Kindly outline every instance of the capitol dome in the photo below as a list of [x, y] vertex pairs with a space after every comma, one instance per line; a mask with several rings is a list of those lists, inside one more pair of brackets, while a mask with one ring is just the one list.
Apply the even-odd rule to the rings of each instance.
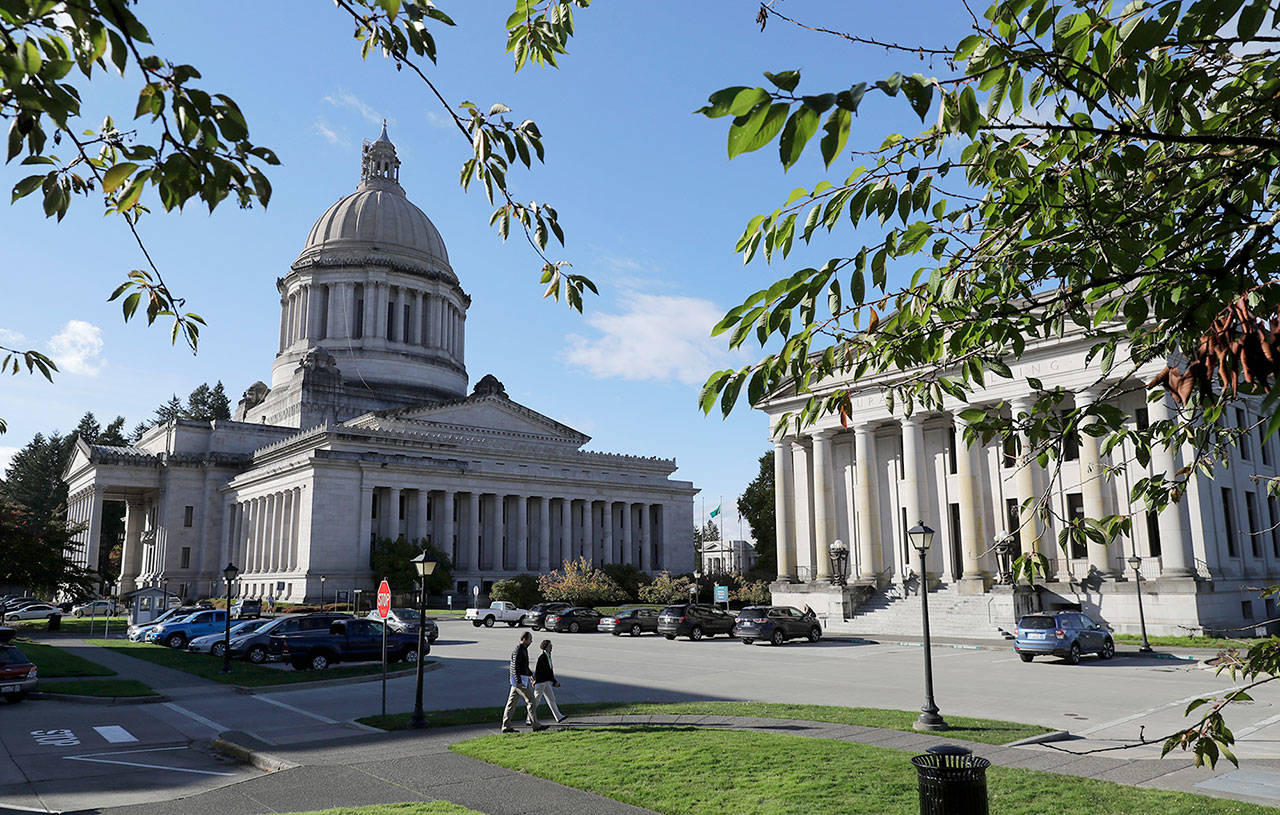
[[385, 127], [377, 140], [367, 146], [360, 185], [355, 192], [340, 199], [322, 214], [311, 229], [298, 260], [373, 260], [376, 255], [412, 271], [445, 273], [453, 276], [444, 242], [438, 230], [424, 212], [408, 200], [398, 181], [399, 161], [387, 136]]

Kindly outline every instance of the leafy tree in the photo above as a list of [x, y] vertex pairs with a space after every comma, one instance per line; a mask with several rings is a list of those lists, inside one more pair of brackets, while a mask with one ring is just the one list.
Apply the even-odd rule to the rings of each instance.
[[218, 381], [212, 389], [205, 382], [200, 385], [189, 394], [186, 407], [182, 410], [182, 418], [200, 421], [226, 420], [231, 418], [230, 401], [226, 394], [222, 381]]
[[620, 586], [627, 596], [628, 601], [637, 599], [640, 588], [651, 582], [653, 578], [648, 574], [631, 564], [623, 564], [613, 563], [602, 566], [601, 570], [612, 580]]
[[44, 526], [65, 519], [67, 488], [62, 479], [68, 447], [68, 438], [54, 432], [48, 436], [38, 433], [13, 456], [6, 471], [2, 498], [22, 507], [34, 520], [37, 525]]
[[93, 595], [96, 584], [94, 577], [78, 566], [72, 557], [69, 548], [78, 529], [70, 527], [59, 517], [42, 517], [8, 500], [0, 498], [0, 584], [24, 587], [28, 591], [49, 595], [65, 592], [74, 596]]
[[[800, 187], [778, 208], [751, 218], [737, 244], [746, 261], [784, 262], [798, 239], [808, 244], [848, 222], [861, 230], [819, 267], [791, 271], [731, 309], [714, 331], [735, 348], [754, 338], [764, 355], [752, 364], [711, 374], [701, 394], [702, 409], [730, 412], [743, 396], [751, 405], [782, 388], [806, 399], [778, 430], [831, 413], [848, 418], [859, 385], [878, 374], [913, 371], [884, 394], [899, 412], [945, 409], [993, 380], [1013, 377], [1009, 364], [1034, 343], [1081, 336], [1102, 369], [1101, 398], [1065, 407], [1071, 392], [1029, 378], [1037, 402], [1029, 412], [1003, 416], [1004, 404], [963, 410], [969, 441], [1026, 433], [1034, 456], [1055, 480], [1068, 440], [1082, 433], [1099, 439], [1104, 453], [1124, 444], [1144, 466], [1157, 446], [1195, 451], [1183, 469], [1138, 479], [1130, 486], [1132, 504], [1158, 510], [1184, 493], [1187, 479], [1211, 466], [1245, 429], [1224, 429], [1223, 407], [1242, 394], [1260, 396], [1265, 433], [1279, 429], [1280, 289], [1276, 238], [1280, 123], [1274, 115], [1280, 63], [1275, 37], [1258, 32], [1280, 22], [1280, 9], [1265, 0], [1136, 1], [1119, 8], [1107, 0], [993, 0], [958, 45], [885, 43], [865, 34], [834, 32], [852, 47], [884, 47], [936, 73], [853, 78], [837, 87], [800, 90], [800, 71], [765, 73], [766, 87], [735, 86], [712, 93], [703, 115], [728, 118], [729, 158], [776, 143], [783, 168], [793, 167], [821, 128], [818, 149], [827, 168], [845, 155], [854, 116], [871, 93], [903, 100], [925, 125], [917, 134], [890, 134], [845, 177]], [[1132, 371], [1181, 359], [1145, 385], [1152, 400], [1169, 391], [1182, 409], [1174, 419], [1134, 430], [1107, 400], [1134, 386]], [[1219, 707], [1190, 706], [1207, 712], [1194, 727], [1165, 741], [1165, 750], [1191, 747], [1198, 762], [1233, 756]], [[1073, 525], [1061, 544], [1111, 541], [1131, 531], [1132, 516], [1113, 515]], [[1256, 644], [1240, 670], [1247, 681], [1272, 681], [1280, 642]], [[763, 3], [759, 22], [799, 23]], [[1040, 552], [1018, 558], [1024, 575], [1044, 568]], [[1023, 507], [1024, 515], [1052, 511], [1041, 497]]]
[[584, 557], [573, 561], [565, 561], [561, 568], [538, 577], [538, 587], [543, 597], [550, 601], [563, 601], [586, 606], [602, 605], [623, 602], [628, 598], [622, 588], [601, 570], [593, 568]]
[[521, 574], [508, 579], [500, 580], [494, 583], [489, 593], [491, 600], [512, 602], [519, 608], [527, 609], [542, 601], [539, 585], [538, 576], [530, 574]]
[[152, 425], [162, 424], [172, 420], [185, 418], [185, 409], [181, 400], [175, 393], [169, 400], [162, 404], [155, 410]]
[[668, 604], [686, 602], [689, 598], [689, 590], [693, 583], [689, 576], [680, 576], [673, 578], [669, 572], [664, 571], [654, 577], [652, 582], [640, 588], [638, 593], [640, 602], [656, 604]]
[[770, 450], [759, 458], [760, 469], [757, 475], [746, 487], [737, 502], [739, 513], [746, 519], [754, 541], [755, 561], [752, 570], [768, 579], [776, 574], [776, 513], [774, 475], [774, 452]]
[[745, 606], [758, 605], [768, 605], [772, 603], [772, 597], [768, 582], [763, 579], [744, 583], [730, 594], [732, 600]]
[[393, 539], [384, 537], [374, 540], [371, 549], [371, 573], [375, 580], [386, 579], [393, 590], [415, 590], [418, 585], [418, 575], [412, 560], [425, 550], [428, 554], [428, 559], [436, 561], [436, 568], [427, 580], [428, 594], [440, 594], [448, 592], [452, 586], [452, 576], [453, 562], [445, 553], [433, 544], [417, 539], [409, 540], [402, 536]]

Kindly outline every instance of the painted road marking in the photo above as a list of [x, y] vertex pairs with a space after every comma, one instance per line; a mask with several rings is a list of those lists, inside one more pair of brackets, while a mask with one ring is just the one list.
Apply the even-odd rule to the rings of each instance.
[[1090, 729], [1080, 732], [1079, 736], [1086, 736], [1148, 716], [1165, 709], [1181, 705], [1185, 705], [1197, 699], [1219, 696], [1240, 690], [1247, 686], [1242, 685], [1230, 688], [1217, 692], [1207, 692], [1175, 700], [1137, 712], [1113, 721], [1100, 724]]
[[45, 746], [74, 746], [80, 744], [79, 739], [74, 735], [73, 731], [65, 729], [60, 729], [56, 730], [41, 730], [31, 731], [30, 733], [38, 744]]
[[230, 729], [216, 722], [172, 702], [162, 703], [164, 707], [166, 707], [218, 732], [229, 730]]
[[102, 758], [102, 756], [122, 756], [161, 751], [188, 750], [186, 746], [151, 748], [139, 750], [111, 751], [73, 756], [64, 756], [65, 759], [89, 762], [182, 772], [186, 773], [221, 776], [232, 776], [234, 773], [186, 768]]
[[1242, 738], [1255, 732], [1280, 722], [1280, 715], [1277, 715], [1257, 722], [1252, 725], [1233, 731], [1234, 736], [1238, 739]]
[[93, 729], [99, 733], [106, 741], [113, 744], [118, 743], [136, 742], [139, 740], [122, 726], [114, 725], [96, 726]]
[[275, 699], [263, 695], [253, 696], [253, 698], [314, 719], [326, 724], [338, 724], [337, 720], [296, 707]]

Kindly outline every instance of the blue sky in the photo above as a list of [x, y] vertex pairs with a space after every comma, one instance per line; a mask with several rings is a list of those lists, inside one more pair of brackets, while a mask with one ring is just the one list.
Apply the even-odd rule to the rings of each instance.
[[[226, 203], [212, 215], [200, 208], [145, 218], [140, 231], [172, 287], [209, 322], [198, 355], [169, 344], [167, 330], [123, 323], [118, 305], [105, 299], [128, 270], [143, 265], [130, 234], [92, 199], [78, 199], [61, 225], [43, 217], [37, 195], [0, 211], [0, 243], [7, 297], [0, 311], [0, 337], [50, 351], [64, 369], [53, 385], [23, 376], [4, 379], [0, 405], [10, 431], [0, 438], [0, 464], [37, 431], [69, 430], [86, 409], [103, 418], [123, 414], [131, 426], [172, 394], [221, 379], [234, 401], [253, 380], [268, 379], [279, 327], [275, 278], [286, 274], [316, 217], [358, 183], [360, 139], [375, 137], [384, 116], [402, 160], [401, 184], [439, 228], [464, 288], [472, 295], [465, 348], [471, 382], [494, 372], [514, 399], [592, 435], [589, 449], [677, 458], [680, 477], [702, 488], [707, 512], [723, 497], [730, 536], [737, 537], [734, 499], [757, 471], [756, 460], [769, 446], [763, 414], [742, 407], [728, 420], [700, 414], [695, 397], [707, 372], [748, 361], [708, 336], [711, 325], [744, 296], [795, 269], [819, 263], [861, 245], [847, 225], [775, 266], [743, 266], [733, 246], [747, 220], [782, 203], [792, 188], [845, 177], [854, 165], [844, 157], [826, 174], [815, 150], [785, 174], [772, 147], [728, 162], [725, 146], [728, 121], [692, 115], [711, 92], [725, 86], [762, 83], [761, 70], [803, 69], [800, 91], [837, 90], [899, 70], [931, 72], [917, 57], [857, 46], [775, 21], [761, 34], [752, 2], [706, 1], [676, 4], [598, 1], [577, 16], [577, 33], [559, 70], [511, 71], [502, 24], [512, 4], [495, 0], [439, 3], [460, 25], [436, 30], [440, 64], [429, 73], [450, 100], [509, 104], [515, 117], [537, 120], [547, 146], [547, 165], [511, 173], [515, 194], [555, 205], [568, 239], [562, 255], [602, 287], [581, 316], [540, 297], [536, 260], [520, 239], [504, 244], [487, 224], [490, 208], [480, 192], [462, 193], [456, 178], [469, 150], [420, 81], [374, 55], [363, 63], [341, 13], [325, 3], [225, 3], [142, 3], [138, 8], [164, 57], [200, 67], [205, 88], [228, 93], [241, 105], [255, 141], [275, 149], [284, 163], [270, 175], [275, 191], [269, 209], [241, 211]], [[870, 4], [830, 1], [780, 4], [781, 11], [813, 23], [889, 40], [953, 45], [967, 32], [967, 15], [959, 3]], [[850, 149], [875, 148], [886, 134], [920, 129], [904, 102], [871, 95], [854, 123]], [[95, 82], [86, 96], [86, 122], [111, 114], [124, 129], [134, 108], [136, 77]], [[27, 173], [9, 165], [0, 172], [5, 190]]]

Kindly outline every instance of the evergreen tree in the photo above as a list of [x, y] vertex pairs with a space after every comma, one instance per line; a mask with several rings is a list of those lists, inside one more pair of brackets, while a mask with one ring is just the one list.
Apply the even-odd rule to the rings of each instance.
[[173, 394], [169, 400], [158, 407], [155, 412], [155, 419], [153, 424], [161, 424], [174, 419], [185, 418], [185, 409], [181, 400], [176, 394]]
[[738, 510], [747, 521], [753, 538], [756, 557], [752, 572], [772, 577], [776, 572], [776, 525], [774, 467], [774, 452], [770, 450], [759, 458], [760, 469], [756, 477], [747, 486], [737, 502]]
[[67, 438], [55, 432], [47, 437], [39, 433], [13, 456], [5, 475], [3, 498], [21, 506], [40, 526], [65, 517], [67, 491], [61, 477], [66, 462]]
[[122, 416], [117, 416], [101, 433], [98, 438], [98, 444], [113, 446], [127, 446], [130, 442], [124, 431], [126, 419]]
[[97, 581], [74, 562], [69, 551], [74, 532], [60, 517], [42, 518], [26, 508], [0, 498], [0, 584], [24, 587], [25, 590], [51, 594], [62, 590], [74, 595], [84, 595], [93, 592]]

